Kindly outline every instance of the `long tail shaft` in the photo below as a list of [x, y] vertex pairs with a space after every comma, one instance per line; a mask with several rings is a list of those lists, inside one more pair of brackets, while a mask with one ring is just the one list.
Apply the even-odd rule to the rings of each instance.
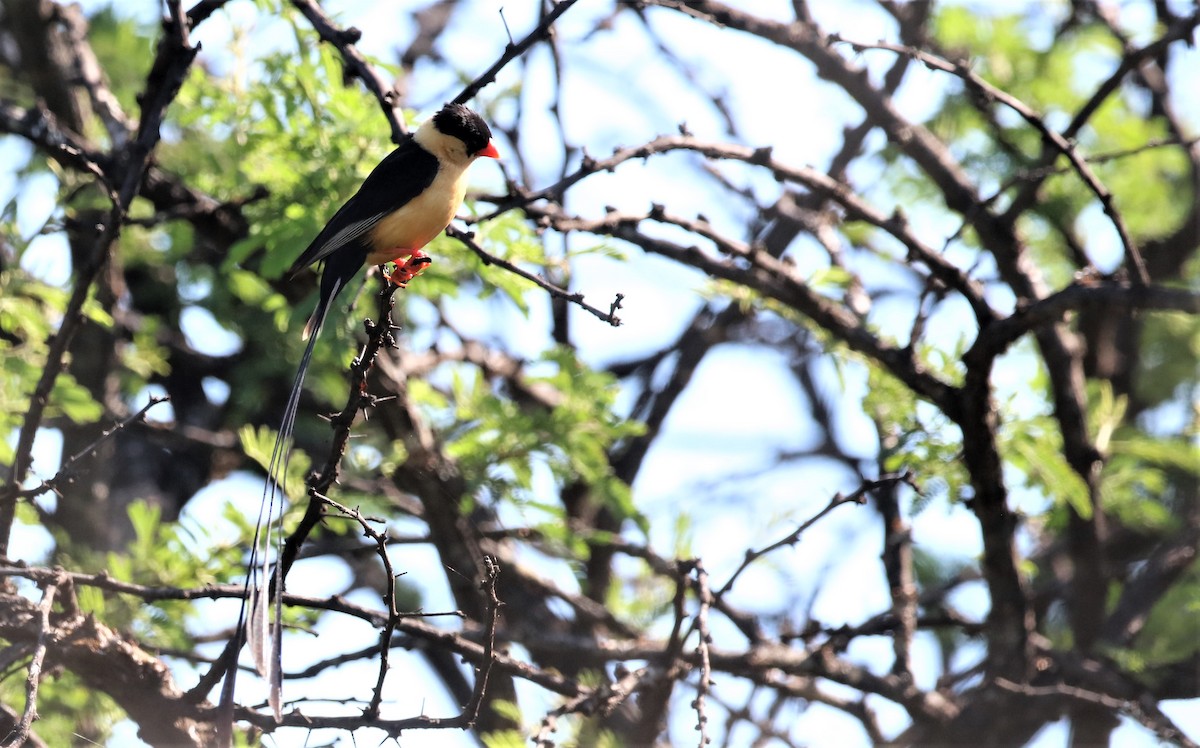
[[274, 545], [276, 561], [280, 558], [283, 539], [282, 517], [286, 475], [291, 453], [291, 440], [304, 381], [319, 333], [327, 315], [332, 300], [340, 289], [340, 282], [335, 282], [332, 294], [323, 295], [305, 328], [306, 347], [295, 375], [273, 447], [260, 506], [233, 646], [234, 650], [224, 684], [219, 708], [229, 716], [219, 721], [218, 746], [228, 746], [232, 738], [232, 709], [237, 668], [236, 653], [244, 642], [248, 643], [257, 671], [268, 682], [269, 692], [268, 701], [277, 720], [282, 719], [282, 675], [281, 662], [283, 578], [281, 566], [276, 562], [272, 571], [270, 549]]

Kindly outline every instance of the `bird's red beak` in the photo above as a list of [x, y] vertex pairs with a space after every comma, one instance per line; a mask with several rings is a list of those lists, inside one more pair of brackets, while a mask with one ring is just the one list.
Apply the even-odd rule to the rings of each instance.
[[498, 159], [500, 155], [493, 142], [489, 141], [485, 148], [484, 148], [475, 155], [481, 156]]

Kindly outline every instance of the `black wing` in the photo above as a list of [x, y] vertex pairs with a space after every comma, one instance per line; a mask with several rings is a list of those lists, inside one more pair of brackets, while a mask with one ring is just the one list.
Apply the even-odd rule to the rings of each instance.
[[371, 249], [363, 240], [382, 218], [397, 210], [421, 193], [433, 182], [439, 167], [437, 158], [421, 147], [411, 136], [378, 164], [365, 180], [356, 194], [345, 203], [293, 264], [289, 271], [290, 276], [352, 243], [357, 243], [365, 250]]

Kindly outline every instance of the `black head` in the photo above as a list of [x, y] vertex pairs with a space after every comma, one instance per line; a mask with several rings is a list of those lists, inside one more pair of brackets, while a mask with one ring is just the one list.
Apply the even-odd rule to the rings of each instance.
[[487, 146], [491, 139], [491, 130], [480, 116], [461, 104], [448, 103], [433, 118], [434, 125], [439, 132], [456, 138], [464, 142], [468, 154], [477, 154]]

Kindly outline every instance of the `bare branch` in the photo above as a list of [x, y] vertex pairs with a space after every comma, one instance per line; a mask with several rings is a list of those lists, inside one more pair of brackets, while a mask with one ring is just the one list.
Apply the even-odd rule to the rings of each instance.
[[23, 490], [18, 494], [18, 498], [25, 499], [32, 498], [48, 491], [57, 491], [60, 483], [71, 478], [78, 462], [89, 455], [93, 455], [100, 445], [131, 425], [143, 422], [149, 409], [158, 404], [169, 401], [169, 397], [151, 396], [146, 404], [137, 412], [103, 432], [94, 442], [62, 462], [58, 472], [52, 478], [45, 480], [38, 486]]
[[578, 306], [604, 322], [614, 327], [620, 326], [622, 320], [614, 314], [621, 307], [622, 295], [618, 293], [607, 313], [586, 303], [581, 293], [573, 293], [554, 285], [540, 276], [527, 271], [512, 263], [487, 252], [474, 239], [474, 235], [451, 226], [445, 230], [447, 235], [460, 241], [477, 255], [485, 265], [494, 265], [530, 281], [547, 292], [553, 297], [563, 299]]
[[578, 0], [557, 0], [550, 11], [544, 15], [539, 24], [519, 42], [515, 43], [510, 42], [501, 56], [492, 66], [473, 81], [453, 99], [453, 103], [464, 104], [476, 96], [485, 87], [493, 82], [497, 74], [508, 64], [522, 55], [537, 42], [548, 38], [552, 32], [552, 27], [559, 17], [573, 6]]
[[37, 698], [47, 647], [48, 631], [51, 625], [50, 614], [59, 584], [45, 584], [42, 597], [37, 607], [38, 615], [36, 639], [30, 663], [27, 669], [26, 688], [26, 704], [20, 720], [14, 731], [4, 738], [4, 746], [11, 746], [15, 748], [24, 744], [30, 733], [33, 721], [38, 718], [37, 709]]

